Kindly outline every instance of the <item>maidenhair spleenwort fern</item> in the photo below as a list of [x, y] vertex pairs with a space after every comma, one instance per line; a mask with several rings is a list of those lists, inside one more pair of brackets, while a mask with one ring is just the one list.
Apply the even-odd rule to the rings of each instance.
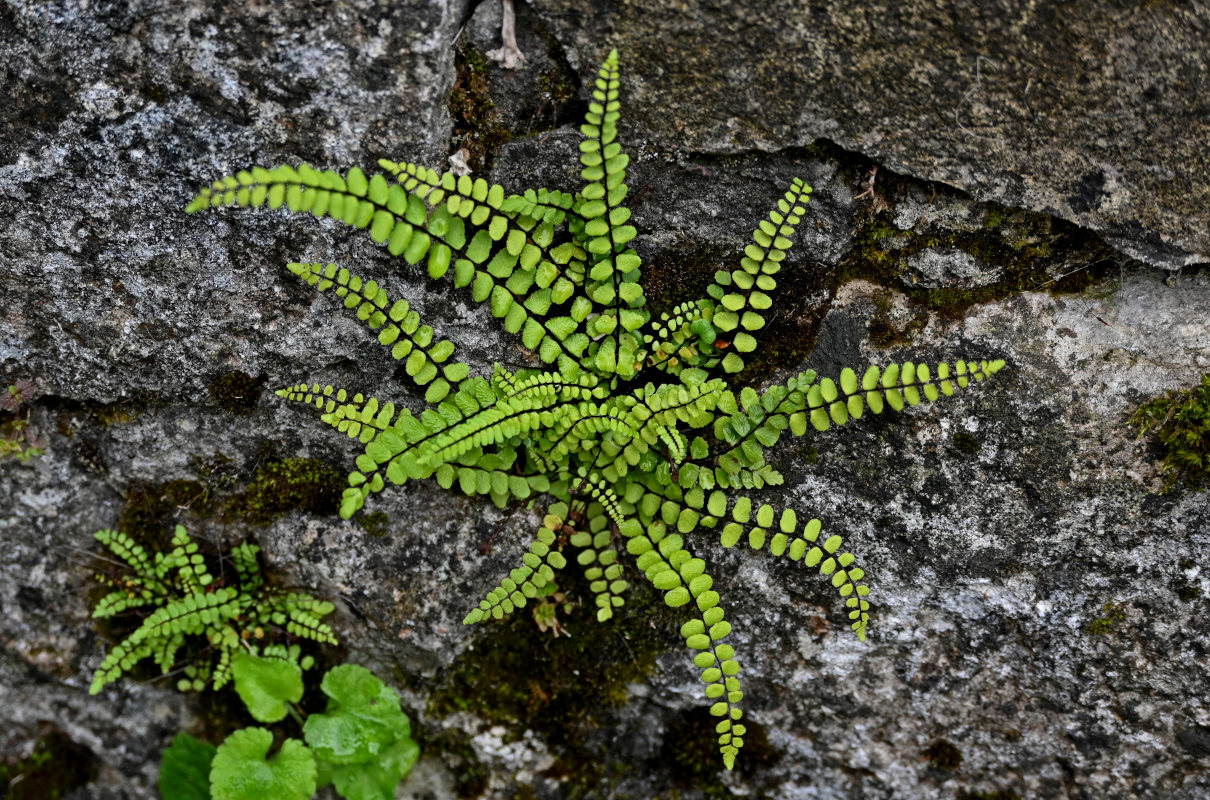
[[166, 674], [172, 670], [182, 649], [192, 656], [177, 684], [181, 690], [202, 690], [209, 681], [217, 691], [231, 679], [233, 658], [242, 652], [284, 660], [306, 669], [314, 659], [300, 656], [300, 648], [291, 639], [337, 644], [336, 636], [322, 618], [332, 612], [335, 606], [304, 593], [285, 591], [267, 585], [261, 575], [256, 544], [243, 543], [231, 549], [232, 574], [215, 578], [185, 527], [177, 525], [168, 552], [150, 553], [123, 531], [99, 530], [94, 537], [130, 569], [118, 581], [99, 576], [112, 589], [95, 606], [92, 618], [103, 619], [151, 610], [132, 633], [113, 648], [96, 671], [89, 693], [95, 694], [148, 657]]
[[588, 579], [602, 623], [622, 604], [627, 582], [619, 551], [626, 551], [671, 607], [684, 609], [683, 637], [700, 669], [725, 764], [730, 769], [743, 742], [740, 665], [726, 639], [731, 629], [705, 561], [690, 550], [689, 537], [714, 529], [728, 548], [743, 540], [752, 548], [802, 563], [828, 577], [842, 598], [852, 630], [864, 640], [870, 609], [864, 571], [819, 520], [751, 501], [743, 492], [783, 482], [765, 454], [786, 431], [797, 437], [873, 413], [936, 400], [998, 372], [1004, 362], [908, 363], [843, 370], [835, 381], [809, 370], [762, 391], [730, 388], [727, 376], [742, 372], [745, 358], [756, 349], [784, 259], [812, 189], [797, 178], [754, 232], [737, 269], [718, 271], [705, 299], [683, 303], [655, 320], [646, 307], [627, 199], [627, 156], [616, 139], [619, 112], [617, 53], [612, 52], [595, 82], [580, 145], [584, 186], [577, 194], [541, 189], [514, 194], [486, 181], [382, 159], [382, 173], [320, 171], [307, 165], [244, 169], [199, 192], [188, 212], [235, 205], [287, 208], [365, 228], [394, 255], [470, 292], [547, 367], [475, 376], [405, 301], [391, 298], [383, 286], [331, 264], [293, 263], [289, 270], [322, 292], [332, 291], [374, 332], [424, 394], [427, 405], [420, 414], [350, 390], [300, 383], [277, 394], [316, 407], [325, 422], [363, 443], [339, 513], [347, 519], [384, 486], [426, 478], [497, 503], [540, 500], [546, 504], [545, 522], [519, 564], [465, 617], [467, 623], [500, 618], [535, 598], [573, 558]]

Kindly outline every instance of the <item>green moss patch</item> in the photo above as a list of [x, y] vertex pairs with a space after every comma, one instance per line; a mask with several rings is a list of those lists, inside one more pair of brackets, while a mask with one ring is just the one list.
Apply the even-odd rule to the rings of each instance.
[[347, 477], [325, 461], [306, 458], [279, 458], [262, 452], [252, 475], [238, 468], [232, 460], [220, 454], [205, 460], [194, 460], [199, 479], [184, 479], [162, 482], [135, 482], [129, 486], [115, 526], [146, 545], [159, 549], [167, 546], [173, 526], [187, 519], [219, 518], [228, 521], [264, 525], [293, 510], [303, 510], [322, 516], [335, 515]]
[[196, 480], [176, 480], [160, 483], [139, 482], [129, 485], [125, 496], [126, 502], [118, 517], [114, 527], [130, 535], [134, 538], [158, 550], [166, 549], [170, 540], [170, 532], [182, 514], [187, 512], [195, 516], [208, 516], [213, 510], [209, 488]]
[[1120, 604], [1108, 603], [1102, 607], [1103, 616], [1094, 619], [1085, 626], [1085, 631], [1090, 634], [1097, 635], [1103, 635], [1108, 633], [1117, 625], [1125, 620], [1124, 608]]
[[[1054, 217], [990, 202], [977, 204], [950, 186], [899, 175], [878, 166], [872, 195], [857, 199], [856, 232], [834, 281], [837, 287], [851, 280], [862, 279], [903, 292], [918, 305], [949, 318], [960, 319], [972, 305], [990, 302], [1025, 291], [1079, 292], [1113, 274], [1121, 257], [1097, 235]], [[987, 285], [968, 287], [913, 287], [909, 262], [917, 255], [927, 250], [958, 250], [999, 271], [999, 279]], [[804, 151], [810, 157], [838, 162], [841, 179], [858, 194], [863, 192], [875, 162], [822, 140]], [[964, 201], [971, 209], [962, 228], [949, 227], [932, 207], [953, 207]], [[924, 212], [911, 228], [902, 231], [896, 223], [896, 209], [909, 202], [924, 203]]]
[[[428, 714], [438, 718], [463, 710], [489, 721], [507, 725], [518, 734], [529, 728], [542, 736], [558, 758], [548, 775], [565, 782], [568, 797], [575, 797], [631, 765], [601, 763], [597, 731], [614, 727], [609, 715], [630, 699], [630, 683], [646, 683], [657, 655], [679, 644], [679, 622], [647, 586], [635, 586], [626, 606], [630, 613], [618, 615], [605, 627], [595, 621], [590, 590], [577, 571], [569, 570], [558, 577], [565, 596], [579, 605], [568, 615], [560, 611], [561, 628], [567, 635], [557, 635], [552, 628], [543, 633], [533, 616], [533, 604], [483, 629], [483, 634], [447, 669], [429, 698]], [[711, 726], [705, 729], [706, 761], [712, 770], [720, 770]], [[534, 663], [544, 664], [540, 673], [533, 672]]]
[[1169, 476], [1165, 491], [1169, 490], [1180, 480], [1193, 489], [1205, 489], [1210, 482], [1210, 373], [1203, 376], [1199, 385], [1187, 390], [1171, 392], [1143, 404], [1130, 417], [1129, 423], [1135, 427], [1139, 436], [1154, 434], [1164, 453], [1162, 467]]
[[514, 137], [503, 119], [489, 93], [487, 61], [484, 54], [463, 41], [455, 50], [455, 83], [449, 95], [448, 105], [454, 130], [453, 149], [464, 148], [468, 154], [466, 163], [476, 175], [487, 172], [498, 149]]
[[981, 446], [978, 438], [971, 434], [960, 430], [953, 435], [951, 441], [955, 448], [969, 456], [973, 456], [979, 453]]
[[305, 510], [320, 516], [332, 516], [338, 511], [341, 494], [347, 483], [346, 476], [327, 463], [314, 459], [296, 457], [269, 461], [260, 467], [246, 491], [229, 502], [226, 511], [229, 516], [257, 524], [265, 524], [292, 510]]
[[359, 514], [357, 518], [365, 532], [371, 536], [382, 537], [388, 535], [390, 528], [390, 517], [384, 512], [378, 511]]
[[905, 323], [896, 324], [891, 317], [891, 302], [889, 292], [880, 292], [874, 296], [874, 313], [868, 324], [868, 332], [871, 344], [881, 348], [887, 348], [910, 343], [918, 333], [924, 330], [928, 321], [928, 313], [919, 307]]

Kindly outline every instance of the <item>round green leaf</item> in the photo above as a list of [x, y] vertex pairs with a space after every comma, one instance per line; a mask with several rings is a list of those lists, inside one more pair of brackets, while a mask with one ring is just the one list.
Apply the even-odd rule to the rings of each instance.
[[235, 731], [220, 745], [212, 762], [210, 777], [211, 794], [214, 800], [309, 800], [316, 790], [317, 764], [310, 750], [296, 739], [287, 739], [277, 753], [270, 758], [268, 754], [273, 742], [273, 735], [265, 728], [253, 727]]
[[234, 658], [231, 668], [236, 690], [254, 718], [259, 721], [269, 723], [279, 721], [287, 715], [290, 703], [296, 703], [301, 700], [303, 692], [302, 671], [297, 665], [281, 659], [257, 657], [245, 652]]
[[337, 791], [348, 800], [393, 800], [398, 785], [411, 771], [419, 756], [419, 746], [409, 737], [403, 737], [372, 760], [363, 764], [333, 766], [332, 771], [332, 781]]
[[320, 688], [330, 697], [325, 713], [310, 715], [304, 726], [305, 739], [318, 757], [337, 765], [363, 763], [377, 756], [398, 740], [410, 735], [410, 723], [401, 710], [398, 694], [363, 667], [346, 664], [330, 670], [324, 677]]

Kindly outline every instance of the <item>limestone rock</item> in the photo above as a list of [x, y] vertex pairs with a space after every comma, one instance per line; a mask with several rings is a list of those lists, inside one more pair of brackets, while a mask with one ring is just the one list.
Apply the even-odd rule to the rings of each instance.
[[939, 7], [930, 3], [804, 3], [788, 0], [751, 4], [660, 1], [632, 5], [535, 0], [535, 9], [567, 47], [572, 65], [587, 72], [613, 46], [625, 54], [630, 119], [667, 148], [710, 153], [774, 152], [808, 145], [822, 136], [914, 177], [944, 182], [978, 197], [1056, 215], [1110, 235], [1117, 246], [1133, 257], [1171, 268], [1210, 260], [1210, 101], [1209, 12], [1204, 4], [1149, 4], [1130, 7], [1087, 0], [1067, 5], [960, 2]]
[[[1156, 455], [1123, 424], [1138, 402], [1210, 372], [1210, 279], [1202, 268], [1167, 274], [1107, 246], [1170, 264], [1207, 252], [1201, 7], [1148, 3], [1111, 27], [1109, 12], [961, 8], [941, 17], [914, 4], [800, 12], [800, 5], [517, 4], [517, 37], [528, 64], [509, 72], [479, 57], [497, 46], [493, 4], [356, 0], [330, 4], [9, 4], [0, 9], [0, 45], [13, 93], [0, 114], [0, 373], [37, 387], [27, 413], [46, 455], [0, 461], [0, 751], [22, 759], [40, 741], [69, 741], [86, 768], [68, 798], [153, 798], [159, 752], [180, 729], [215, 738], [231, 708], [177, 693], [162, 680], [124, 681], [91, 698], [86, 688], [114, 633], [88, 620], [97, 528], [128, 525], [153, 538], [179, 521], [218, 552], [249, 536], [260, 542], [272, 578], [334, 600], [345, 659], [371, 668], [401, 691], [425, 752], [401, 797], [779, 797], [1206, 797], [1210, 711], [1204, 665], [1210, 501], [1184, 489], [1162, 496]], [[722, 771], [677, 617], [633, 574], [624, 614], [600, 627], [583, 608], [557, 612], [568, 637], [540, 631], [532, 616], [466, 629], [464, 612], [522, 552], [540, 509], [490, 507], [422, 483], [374, 497], [364, 515], [341, 522], [331, 502], [358, 448], [270, 390], [302, 379], [380, 390], [419, 408], [389, 358], [335, 300], [302, 287], [281, 265], [297, 258], [355, 266], [409, 299], [470, 364], [521, 363], [529, 356], [465, 295], [433, 283], [341, 225], [266, 211], [184, 216], [191, 190], [239, 165], [304, 160], [322, 167], [370, 166], [383, 156], [442, 166], [460, 148], [506, 187], [576, 188], [581, 81], [612, 45], [623, 52], [622, 141], [632, 155], [630, 203], [654, 309], [695, 297], [716, 269], [736, 264], [751, 230], [795, 175], [816, 188], [796, 247], [787, 259], [762, 355], [745, 379], [759, 386], [810, 366], [828, 374], [866, 361], [1006, 358], [1003, 374], [959, 398], [778, 445], [786, 483], [765, 493], [841, 532], [868, 566], [878, 609], [868, 645], [849, 635], [828, 583], [797, 568], [701, 540], [736, 629], [751, 732], [734, 774]]]

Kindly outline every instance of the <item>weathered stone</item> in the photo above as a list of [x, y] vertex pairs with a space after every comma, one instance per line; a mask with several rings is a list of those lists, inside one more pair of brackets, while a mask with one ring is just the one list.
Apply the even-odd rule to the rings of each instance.
[[1057, 215], [1111, 235], [1123, 253], [1171, 268], [1210, 260], [1210, 64], [1205, 43], [1210, 34], [1210, 11], [1202, 4], [1163, 3], [1139, 5], [1085, 1], [1069, 5], [960, 2], [940, 7], [928, 2], [804, 3], [793, 0], [740, 4], [660, 0], [638, 4], [577, 3], [570, 0], [535, 0], [534, 7], [568, 49], [569, 62], [587, 75], [612, 46], [623, 52], [629, 122], [666, 148], [710, 153], [777, 152], [826, 138], [906, 174], [953, 185], [977, 197]]
[[[249, 503], [288, 457], [314, 459], [309, 476], [346, 472], [358, 447], [269, 391], [303, 379], [370, 389], [419, 407], [388, 357], [332, 297], [316, 297], [281, 267], [299, 257], [358, 267], [406, 298], [477, 368], [530, 357], [463, 294], [431, 282], [340, 225], [265, 211], [183, 216], [192, 189], [236, 166], [300, 159], [335, 168], [391, 157], [439, 166], [475, 132], [451, 121], [446, 97], [459, 79], [454, 36], [481, 53], [493, 47], [493, 4], [368, 2], [334, 4], [10, 5], [0, 11], [0, 50], [9, 65], [15, 108], [0, 109], [0, 372], [37, 384], [30, 420], [48, 451], [28, 464], [0, 460], [0, 753], [27, 754], [51, 724], [98, 763], [96, 778], [71, 798], [152, 798], [160, 751], [180, 728], [216, 738], [228, 712], [165, 685], [125, 680], [90, 698], [86, 688], [108, 645], [88, 618], [97, 529], [124, 522], [154, 533], [180, 521], [217, 551], [253, 536], [273, 579], [333, 599], [346, 656], [399, 687], [425, 750], [406, 797], [777, 797], [1205, 797], [1209, 705], [1204, 666], [1210, 501], [1184, 488], [1162, 496], [1156, 456], [1123, 423], [1137, 402], [1210, 372], [1210, 277], [1196, 268], [1173, 276], [1112, 254], [1096, 234], [1036, 212], [1039, 208], [1131, 239], [1206, 252], [1197, 219], [1145, 166], [1186, 155], [1186, 197], [1205, 193], [1176, 100], [1202, 77], [1178, 27], [1167, 34], [1176, 59], [1159, 69], [1152, 48], [1137, 57], [1169, 106], [1149, 140], [1077, 138], [1067, 127], [1021, 151], [1009, 97], [1027, 55], [1038, 54], [1037, 113], [1092, 125], [1112, 79], [1090, 79], [1086, 103], [1069, 101], [1070, 82], [1041, 83], [1056, 37], [1096, 29], [1101, 11], [1041, 36], [1036, 17], [1013, 18], [1013, 37], [974, 36], [969, 51], [940, 36], [924, 55], [902, 49], [921, 39], [923, 12], [901, 11], [899, 23], [842, 24], [839, 11], [804, 26], [751, 9], [678, 38], [682, 23], [658, 5], [618, 13], [583, 4], [563, 14], [548, 0], [518, 8], [518, 38], [531, 66], [515, 73], [484, 63], [477, 88], [505, 135], [488, 151], [493, 178], [512, 188], [578, 186], [578, 136], [567, 118], [586, 96], [565, 62], [587, 74], [609, 45], [623, 50], [623, 141], [632, 156], [630, 200], [654, 308], [695, 297], [717, 268], [735, 265], [752, 228], [796, 174], [816, 188], [798, 243], [786, 262], [765, 349], [746, 380], [760, 385], [809, 366], [827, 373], [869, 361], [1005, 358], [1010, 366], [986, 386], [938, 404], [778, 444], [786, 484], [763, 493], [842, 532], [869, 569], [878, 611], [868, 645], [850, 636], [829, 585], [799, 567], [701, 540], [696, 546], [718, 579], [743, 665], [750, 736], [734, 773], [723, 773], [679, 623], [633, 572], [625, 614], [599, 627], [585, 608], [556, 612], [569, 637], [540, 631], [530, 614], [468, 630], [460, 619], [523, 550], [541, 508], [500, 510], [423, 483], [375, 496], [365, 514], [345, 523], [286, 491], [290, 504]], [[958, 128], [924, 126], [949, 114], [911, 75], [960, 98], [972, 84], [976, 54], [994, 59]], [[1107, 197], [1075, 209], [1067, 183], [1088, 164], [1116, 164]], [[960, 31], [994, 31], [1002, 24], [989, 10], [951, 21]], [[1192, 20], [1195, 12], [1159, 4], [1129, 13]], [[556, 80], [580, 92], [547, 115]], [[1123, 137], [1137, 137], [1136, 116], [1122, 111]], [[1115, 161], [1126, 142], [1139, 145], [1136, 162]], [[850, 147], [802, 146], [824, 134]], [[902, 173], [960, 184], [973, 196]], [[830, 24], [850, 45], [825, 44]], [[947, 58], [967, 71], [944, 77]], [[875, 165], [874, 193], [859, 197]]]

